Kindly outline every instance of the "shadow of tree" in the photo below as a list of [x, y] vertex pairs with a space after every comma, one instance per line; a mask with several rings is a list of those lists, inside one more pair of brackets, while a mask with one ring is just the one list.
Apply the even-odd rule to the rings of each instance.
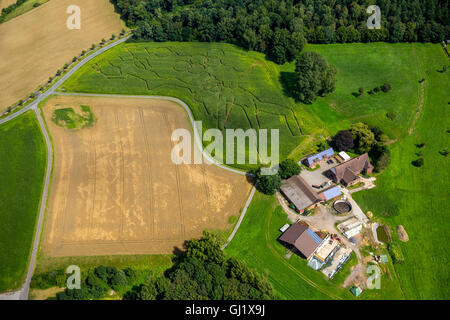
[[294, 72], [288, 72], [282, 71], [280, 74], [280, 79], [279, 79], [282, 86], [283, 92], [285, 95], [294, 99], [298, 102], [299, 101], [294, 94], [296, 77]]

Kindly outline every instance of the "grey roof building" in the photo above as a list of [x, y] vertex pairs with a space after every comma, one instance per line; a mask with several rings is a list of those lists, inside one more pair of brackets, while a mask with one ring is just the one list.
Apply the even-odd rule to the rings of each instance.
[[310, 258], [321, 244], [322, 244], [323, 240], [320, 236], [309, 228], [307, 224], [303, 223], [295, 223], [288, 228], [280, 237], [279, 240], [287, 244], [296, 248], [306, 259]]
[[280, 189], [282, 194], [293, 204], [299, 212], [323, 200], [314, 192], [314, 191], [304, 179], [299, 176], [295, 175], [288, 179], [283, 181]]

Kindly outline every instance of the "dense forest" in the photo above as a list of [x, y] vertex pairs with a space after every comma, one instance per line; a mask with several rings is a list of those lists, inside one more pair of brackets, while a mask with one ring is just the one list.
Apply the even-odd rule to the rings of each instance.
[[[386, 41], [391, 42], [439, 42], [450, 37], [449, 10], [449, 0], [360, 0], [356, 1], [346, 0], [275, 0], [111, 0], [129, 27], [135, 28], [134, 40], [157, 41], [212, 41], [232, 43], [248, 49], [266, 53], [274, 62], [281, 63], [293, 60], [298, 52], [302, 49], [306, 41], [310, 43], [333, 43]], [[368, 29], [366, 23], [370, 14], [366, 13], [367, 6], [377, 4], [381, 10], [381, 29]]]

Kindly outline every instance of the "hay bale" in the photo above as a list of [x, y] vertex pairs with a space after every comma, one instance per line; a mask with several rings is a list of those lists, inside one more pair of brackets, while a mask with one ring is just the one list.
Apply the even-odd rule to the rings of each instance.
[[407, 242], [409, 241], [409, 237], [404, 228], [402, 225], [398, 225], [396, 229], [397, 230], [397, 234], [399, 238], [399, 240], [403, 242]]

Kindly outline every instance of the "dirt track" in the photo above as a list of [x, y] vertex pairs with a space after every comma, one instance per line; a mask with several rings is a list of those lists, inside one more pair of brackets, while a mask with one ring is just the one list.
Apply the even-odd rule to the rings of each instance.
[[[250, 188], [244, 177], [210, 165], [173, 165], [170, 156], [173, 144], [170, 140], [171, 131], [177, 128], [191, 128], [187, 115], [181, 107], [171, 102], [157, 100], [74, 97], [58, 97], [51, 99], [44, 109], [45, 117], [53, 140], [55, 155], [55, 163], [43, 237], [44, 254], [51, 256], [172, 253], [175, 246], [181, 248], [184, 240], [200, 236], [204, 229], [222, 229], [229, 226], [228, 219], [231, 215], [237, 215], [244, 204]], [[94, 127], [73, 132], [55, 125], [50, 119], [54, 109], [71, 106], [77, 111], [80, 105], [89, 105], [98, 119]]]
[[[108, 39], [113, 33], [117, 35], [124, 26], [119, 17], [114, 11], [113, 5], [107, 0], [79, 0], [75, 2], [71, 0], [52, 0], [31, 11], [0, 25], [0, 88], [2, 88], [2, 100], [0, 104], [0, 111], [4, 111], [6, 107], [24, 98], [39, 86], [43, 84], [62, 67], [83, 50], [88, 48], [94, 43], [98, 43], [103, 38]], [[77, 4], [81, 10], [81, 30], [68, 30], [65, 22], [69, 16], [66, 12], [67, 6]]]

